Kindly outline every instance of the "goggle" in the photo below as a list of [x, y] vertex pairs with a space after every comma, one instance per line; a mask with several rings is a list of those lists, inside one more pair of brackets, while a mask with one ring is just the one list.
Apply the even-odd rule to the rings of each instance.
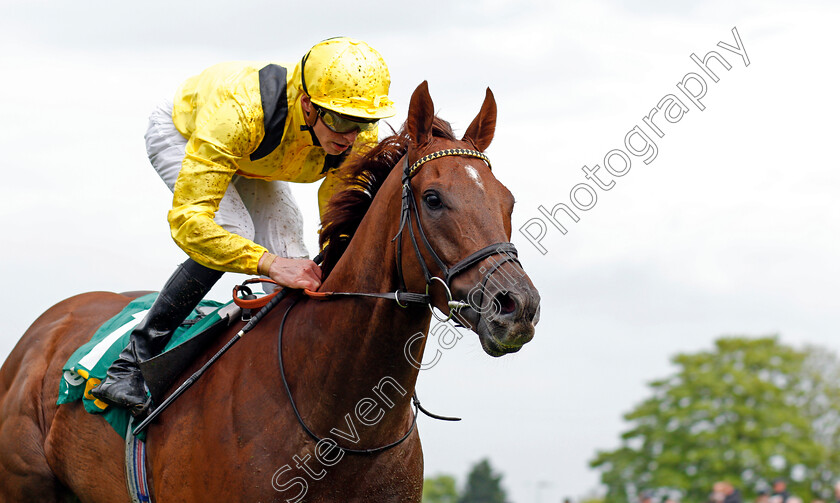
[[316, 107], [319, 116], [327, 127], [332, 131], [341, 134], [349, 133], [357, 130], [361, 132], [368, 131], [376, 127], [379, 119], [374, 119], [368, 120], [344, 116], [330, 110], [320, 107]]

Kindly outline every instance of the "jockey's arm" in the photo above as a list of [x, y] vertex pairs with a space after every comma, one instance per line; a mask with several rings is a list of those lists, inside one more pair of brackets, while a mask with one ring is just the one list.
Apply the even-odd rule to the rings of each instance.
[[236, 100], [220, 98], [210, 106], [205, 106], [196, 119], [197, 126], [187, 145], [185, 158], [174, 189], [173, 207], [168, 216], [172, 238], [193, 260], [212, 269], [253, 275], [264, 273], [285, 287], [316, 289], [320, 284], [320, 268], [308, 259], [288, 259], [270, 254], [266, 248], [246, 238], [227, 231], [214, 221], [215, 214], [238, 166], [238, 159], [246, 156], [255, 149], [261, 136], [261, 123]]

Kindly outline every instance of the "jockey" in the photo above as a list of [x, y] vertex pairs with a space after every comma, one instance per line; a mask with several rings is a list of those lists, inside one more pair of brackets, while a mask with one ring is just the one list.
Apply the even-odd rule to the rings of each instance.
[[174, 194], [168, 217], [172, 239], [190, 256], [171, 276], [143, 321], [131, 332], [130, 343], [108, 370], [107, 378], [90, 392], [99, 400], [141, 414], [148, 405], [145, 384], [137, 364], [160, 353], [173, 333], [225, 271], [268, 276], [284, 287], [318, 289], [321, 277], [320, 268], [310, 259], [302, 238], [302, 217], [286, 182], [310, 183], [323, 179], [317, 196], [322, 216], [329, 198], [342, 186], [336, 170], [351, 151], [360, 151], [377, 141], [377, 120], [395, 115], [394, 105], [388, 98], [390, 75], [381, 55], [364, 42], [348, 38], [332, 38], [314, 45], [297, 65], [239, 62], [218, 64], [187, 80], [178, 90], [173, 103], [166, 101], [152, 113], [145, 138], [150, 162]]

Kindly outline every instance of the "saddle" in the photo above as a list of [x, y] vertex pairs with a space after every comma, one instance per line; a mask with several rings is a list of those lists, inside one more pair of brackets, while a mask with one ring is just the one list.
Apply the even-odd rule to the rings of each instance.
[[[78, 348], [64, 365], [59, 387], [58, 405], [81, 400], [87, 412], [101, 415], [121, 436], [125, 438], [130, 416], [127, 410], [109, 406], [90, 395], [89, 391], [105, 378], [108, 369], [128, 343], [131, 331], [143, 318], [158, 294], [152, 293], [133, 300], [121, 312], [104, 323], [93, 335], [90, 341]], [[177, 330], [161, 354], [140, 364], [140, 368], [154, 402], [160, 403], [179, 375], [223, 330], [239, 319], [241, 308], [232, 302], [226, 304], [204, 299]]]

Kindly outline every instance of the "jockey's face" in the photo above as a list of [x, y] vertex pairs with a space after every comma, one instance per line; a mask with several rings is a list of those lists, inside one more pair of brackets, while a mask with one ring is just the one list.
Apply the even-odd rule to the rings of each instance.
[[328, 128], [318, 114], [308, 97], [305, 94], [301, 96], [301, 105], [308, 124], [312, 124], [312, 119], [316, 120], [312, 128], [321, 145], [328, 155], [337, 155], [343, 153], [349, 149], [353, 144], [360, 131], [357, 129], [347, 133], [337, 133]]

